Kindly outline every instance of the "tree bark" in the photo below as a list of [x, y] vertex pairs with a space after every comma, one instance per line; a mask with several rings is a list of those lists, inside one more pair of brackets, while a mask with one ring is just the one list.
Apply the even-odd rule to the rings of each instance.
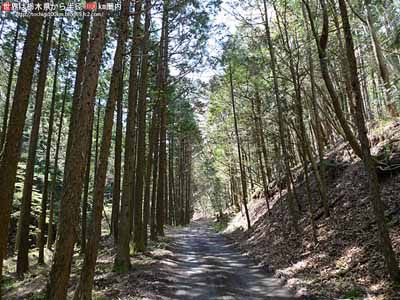
[[179, 154], [178, 154], [180, 167], [179, 168], [179, 225], [184, 225], [185, 215], [185, 206], [184, 208], [185, 200], [184, 202], [185, 196], [185, 167], [186, 169], [185, 162], [185, 158], [184, 154], [186, 150], [186, 137], [181, 137], [180, 144], [180, 149]]
[[39, 251], [38, 262], [40, 264], [44, 264], [44, 255], [45, 233], [46, 214], [46, 210], [48, 194], [48, 188], [49, 184], [48, 180], [49, 176], [50, 160], [52, 138], [54, 118], [58, 77], [60, 57], [62, 35], [63, 29], [62, 31], [63, 22], [60, 20], [60, 24], [57, 48], [56, 53], [56, 58], [55, 65], [53, 86], [51, 102], [50, 107], [50, 112], [48, 128], [48, 132], [46, 144], [45, 163], [45, 167], [44, 182], [41, 205], [41, 213], [39, 219], [39, 231], [37, 239], [38, 253]]
[[244, 167], [242, 161], [241, 149], [240, 138], [238, 129], [238, 125], [236, 113], [234, 94], [233, 79], [231, 64], [229, 64], [229, 76], [230, 86], [231, 98], [232, 108], [234, 120], [234, 128], [235, 130], [237, 147], [239, 163], [241, 178], [242, 185], [243, 201], [247, 223], [248, 229], [250, 229], [251, 225], [250, 218], [247, 205], [247, 185]]
[[72, 104], [71, 119], [70, 117], [69, 129], [66, 153], [70, 153], [70, 145], [72, 141], [70, 138], [71, 136], [71, 131], [75, 130], [77, 114], [76, 110], [78, 110], [80, 105], [79, 101], [81, 96], [83, 80], [85, 79], [83, 77], [85, 72], [86, 62], [89, 43], [88, 39], [89, 37], [89, 31], [91, 23], [91, 17], [85, 16], [83, 20], [81, 31], [80, 42], [80, 46], [77, 59], [77, 65]]
[[159, 121], [160, 125], [159, 134], [159, 143], [158, 166], [157, 200], [156, 211], [156, 234], [160, 236], [164, 236], [164, 216], [165, 202], [164, 191], [166, 183], [165, 180], [167, 156], [166, 155], [166, 142], [167, 120], [167, 115], [168, 111], [167, 104], [167, 84], [168, 62], [168, 43], [169, 35], [168, 37], [169, 27], [169, 1], [165, 0], [163, 7], [163, 19], [162, 32], [163, 30], [160, 46], [160, 57], [159, 61], [158, 74], [160, 82], [159, 96], [160, 102], [160, 117]]
[[185, 225], [188, 225], [192, 216], [191, 208], [192, 198], [192, 144], [190, 140], [189, 141], [186, 154], [187, 162], [187, 168], [186, 185], [186, 207], [185, 211], [186, 211]]
[[[313, 170], [317, 180], [321, 196], [321, 200], [324, 205], [325, 216], [329, 216], [329, 207], [325, 206], [328, 201], [327, 196], [327, 189], [326, 185], [325, 176], [324, 151], [324, 146], [322, 134], [321, 121], [320, 116], [318, 110], [318, 106], [316, 96], [315, 85], [314, 61], [313, 61], [311, 44], [307, 48], [308, 62], [310, 73], [309, 77], [311, 86], [311, 94], [312, 118], [314, 122], [314, 130], [317, 147], [318, 156], [320, 164], [319, 165], [319, 170], [318, 168], [311, 150], [311, 147], [307, 147], [307, 154], [311, 162]], [[302, 6], [302, 11], [305, 21], [304, 19], [305, 26], [307, 30], [307, 41], [311, 43], [311, 36], [306, 18], [307, 13], [304, 4]], [[351, 103], [351, 98], [347, 100]], [[348, 95], [351, 95], [350, 91]]]
[[328, 62], [326, 51], [327, 47], [329, 32], [329, 18], [325, 0], [319, 0], [322, 8], [323, 20], [322, 34], [318, 40], [318, 34], [315, 27], [313, 17], [308, 3], [306, 0], [302, 0], [305, 5], [308, 13], [310, 24], [317, 46], [320, 63], [321, 73], [332, 102], [336, 117], [337, 117], [342, 128], [345, 136], [357, 156], [362, 157], [362, 153], [360, 145], [357, 140], [346, 119], [341, 108], [339, 98], [337, 94], [329, 73]]
[[151, 16], [151, 0], [145, 0], [145, 16], [144, 37], [142, 51], [141, 73], [138, 104], [138, 130], [137, 153], [136, 180], [135, 183], [135, 200], [134, 237], [135, 249], [138, 251], [144, 251], [145, 247], [143, 224], [143, 192], [146, 160], [146, 145], [145, 141], [146, 137], [146, 112], [147, 106], [148, 72], [148, 62], [150, 30]]
[[79, 101], [79, 108], [75, 110], [76, 130], [71, 130], [69, 154], [67, 152], [64, 174], [63, 190], [60, 205], [59, 225], [58, 228], [56, 246], [47, 289], [47, 299], [56, 300], [64, 300], [66, 297], [71, 267], [73, 251], [77, 236], [79, 220], [79, 206], [85, 170], [85, 165], [87, 161], [87, 150], [89, 142], [90, 128], [90, 120], [93, 116], [97, 84], [98, 80], [106, 27], [106, 16], [95, 16], [90, 39], [89, 48], [81, 94]]
[[[150, 200], [153, 198], [150, 192], [152, 172], [156, 167], [157, 160], [154, 160], [155, 150], [158, 139], [157, 137], [158, 127], [157, 129], [158, 109], [159, 111], [158, 102], [154, 103], [153, 102], [152, 117], [149, 134], [149, 148], [146, 163], [145, 183], [144, 202], [143, 221], [144, 241], [147, 246], [148, 234], [148, 228], [150, 216], [150, 211], [154, 211], [152, 210], [153, 204], [151, 206]], [[154, 217], [152, 213], [151, 224]], [[153, 186], [153, 192], [154, 190], [154, 184]], [[155, 171], [153, 174], [157, 172]]]
[[357, 70], [357, 65], [351, 29], [347, 11], [347, 6], [344, 0], [339, 0], [339, 5], [345, 37], [347, 59], [349, 64], [351, 83], [356, 105], [355, 116], [356, 124], [358, 132], [358, 137], [360, 141], [362, 150], [362, 159], [368, 174], [370, 191], [370, 198], [378, 229], [379, 246], [380, 246], [384, 259], [386, 267], [390, 277], [393, 282], [400, 282], [400, 271], [396, 255], [393, 250], [392, 244], [385, 221], [384, 207], [380, 193], [380, 186], [376, 170], [375, 162], [371, 156], [369, 142], [362, 109], [363, 105], [363, 100]]
[[346, 59], [346, 54], [344, 49], [343, 42], [342, 29], [339, 22], [338, 13], [334, 4], [333, 11], [334, 9], [333, 15], [333, 19], [336, 29], [336, 35], [338, 44], [340, 67], [341, 74], [344, 80], [346, 98], [344, 94], [343, 96], [344, 100], [343, 101], [342, 109], [344, 113], [352, 112], [354, 109], [354, 104], [352, 100], [353, 99], [349, 76], [349, 71]]
[[20, 64], [14, 95], [14, 100], [11, 109], [10, 118], [5, 140], [0, 157], [0, 217], [0, 282], [2, 277], [3, 260], [6, 254], [8, 235], [14, 188], [16, 178], [17, 166], [21, 151], [22, 136], [29, 100], [36, 56], [38, 46], [43, 22], [43, 17], [30, 17], [28, 23], [28, 27]]
[[371, 0], [364, 0], [364, 5], [367, 17], [366, 19], [371, 38], [371, 43], [373, 48], [374, 56], [378, 68], [378, 72], [383, 82], [383, 90], [387, 111], [392, 118], [398, 117], [398, 112], [395, 105], [392, 101], [390, 94], [390, 90], [392, 85], [390, 79], [390, 72], [385, 59], [379, 39], [377, 35], [375, 27], [373, 21], [371, 10]]
[[97, 170], [99, 158], [99, 143], [100, 127], [101, 109], [101, 104], [100, 100], [98, 100], [97, 107], [96, 129], [95, 144], [95, 150], [94, 169], [94, 176], [96, 179], [97, 175]]
[[174, 164], [173, 160], [174, 156], [174, 135], [172, 131], [172, 129], [168, 136], [169, 137], [168, 150], [168, 183], [169, 205], [169, 224], [172, 225], [176, 225], [176, 218], [175, 211], [176, 213], [175, 202], [175, 190], [174, 169]]
[[[314, 245], [317, 245], [318, 241], [317, 228], [315, 222], [315, 217], [313, 201], [311, 191], [309, 176], [307, 157], [307, 154], [302, 151], [304, 151], [304, 147], [299, 147], [302, 164], [304, 172], [305, 178], [306, 191], [306, 195], [309, 213], [309, 217], [311, 225], [312, 233], [312, 237]], [[298, 142], [302, 143], [304, 142], [300, 141]], [[301, 138], [300, 135], [299, 138]]]
[[0, 153], [3, 147], [6, 134], [8, 119], [9, 109], [11, 97], [11, 93], [13, 78], [14, 70], [16, 63], [16, 56], [18, 41], [20, 26], [21, 21], [19, 19], [17, 22], [17, 27], [15, 31], [13, 47], [11, 59], [10, 64], [10, 68], [8, 74], [7, 86], [5, 104], [4, 108], [3, 121], [0, 142]]
[[31, 212], [32, 192], [34, 172], [34, 168], [36, 160], [36, 153], [39, 136], [39, 131], [46, 83], [49, 57], [50, 51], [52, 44], [52, 40], [54, 25], [54, 16], [50, 19], [46, 20], [42, 45], [36, 97], [33, 120], [30, 135], [27, 163], [25, 171], [25, 176], [23, 189], [23, 193], [21, 201], [21, 208], [18, 226], [17, 245], [18, 245], [17, 266], [17, 275], [23, 278], [23, 274], [27, 272], [29, 268], [29, 260], [28, 256], [29, 250], [29, 226], [31, 222]]
[[112, 233], [114, 241], [114, 245], [117, 245], [118, 235], [118, 226], [121, 192], [121, 174], [122, 152], [123, 120], [123, 101], [124, 67], [123, 68], [121, 76], [119, 91], [117, 102], [117, 117], [115, 142], [114, 165], [114, 175], [112, 209], [111, 223], [112, 225]]
[[59, 155], [61, 140], [62, 131], [64, 114], [68, 88], [68, 82], [66, 82], [65, 85], [61, 111], [60, 115], [57, 138], [55, 155], [54, 162], [54, 168], [51, 181], [51, 190], [49, 206], [49, 220], [48, 229], [47, 248], [50, 250], [54, 242], [53, 224], [54, 216], [54, 206], [56, 195], [57, 176], [58, 170]]
[[160, 129], [159, 122], [160, 115], [159, 98], [157, 101], [156, 115], [153, 114], [153, 118], [156, 117], [155, 122], [154, 133], [153, 146], [154, 150], [153, 162], [152, 191], [151, 200], [150, 221], [150, 239], [154, 241], [157, 239], [156, 224], [156, 210], [157, 194], [158, 172], [159, 150], [159, 133]]
[[133, 31], [133, 45], [131, 51], [130, 74], [130, 82], [128, 96], [128, 113], [126, 133], [123, 181], [121, 204], [118, 231], [119, 236], [117, 244], [117, 251], [114, 263], [114, 270], [121, 272], [126, 272], [131, 268], [129, 243], [131, 236], [131, 230], [130, 225], [132, 221], [133, 203], [134, 196], [133, 192], [135, 175], [134, 176], [135, 166], [135, 158], [134, 154], [135, 148], [135, 138], [134, 140], [136, 113], [138, 85], [137, 81], [138, 75], [138, 59], [141, 39], [140, 32], [140, 22], [142, 11], [142, 0], [136, 0], [135, 7]]
[[[40, 231], [38, 240], [39, 248], [39, 263], [43, 263], [44, 252], [42, 250], [42, 245], [44, 245], [45, 228], [45, 224], [48, 198], [49, 180], [51, 145], [54, 119], [55, 101], [55, 94], [51, 101], [49, 123], [46, 147], [45, 163], [44, 182], [42, 196], [41, 209], [39, 225]], [[83, 77], [88, 41], [88, 35], [90, 23], [90, 17], [85, 17], [82, 25], [80, 47], [78, 56], [77, 67], [74, 91], [71, 117], [68, 136], [67, 153], [69, 148], [71, 133], [75, 124], [74, 118], [76, 114], [75, 111], [77, 108], [81, 91], [81, 86]]]
[[123, 59], [128, 31], [129, 0], [124, 0], [119, 23], [119, 34], [111, 78], [109, 94], [104, 117], [103, 126], [102, 139], [100, 148], [98, 164], [93, 195], [93, 217], [90, 226], [90, 234], [88, 238], [87, 247], [78, 285], [74, 295], [74, 300], [91, 300], [95, 268], [97, 258], [98, 246], [101, 236], [101, 224], [104, 201], [104, 194], [105, 188], [109, 154], [111, 145], [112, 130], [114, 119], [115, 106], [119, 94], [120, 82], [123, 78]]
[[[268, 184], [263, 159], [263, 152], [265, 148], [265, 154], [264, 158], [266, 158], [266, 152], [265, 143], [263, 148], [263, 145], [262, 147], [261, 136], [263, 139], [262, 125], [261, 127], [258, 118], [260, 118], [260, 115], [257, 115], [262, 112], [260, 111], [257, 103], [257, 113], [256, 111], [254, 102], [255, 102], [252, 97], [251, 99], [251, 105], [252, 109], [255, 128], [255, 135], [257, 151], [259, 163], [259, 167], [261, 172], [261, 176], [263, 187], [263, 193], [266, 201], [268, 214], [271, 214], [269, 202]], [[260, 101], [258, 93], [258, 91], [256, 91], [256, 101]]]
[[287, 149], [284, 128], [284, 123], [282, 111], [282, 107], [281, 100], [279, 95], [279, 91], [278, 80], [276, 69], [276, 61], [274, 49], [270, 33], [266, 0], [263, 0], [265, 21], [265, 30], [267, 41], [271, 62], [271, 68], [273, 75], [273, 81], [275, 101], [277, 106], [278, 112], [279, 137], [283, 154], [283, 158], [284, 164], [286, 171], [286, 177], [288, 192], [287, 196], [288, 202], [289, 211], [292, 221], [293, 227], [297, 233], [299, 232], [298, 223], [298, 213], [294, 205], [293, 200], [293, 196], [291, 186], [291, 181], [290, 160]]
[[86, 250], [87, 233], [88, 213], [88, 208], [90, 181], [91, 166], [92, 156], [93, 132], [93, 115], [90, 121], [90, 126], [89, 141], [87, 150], [87, 158], [85, 170], [85, 177], [84, 181], [83, 194], [81, 206], [81, 218], [80, 223], [81, 221], [80, 232], [80, 254], [84, 254]]

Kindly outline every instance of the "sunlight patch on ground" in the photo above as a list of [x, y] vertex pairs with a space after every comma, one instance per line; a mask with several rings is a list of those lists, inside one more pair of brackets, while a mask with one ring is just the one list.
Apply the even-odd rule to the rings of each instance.
[[286, 268], [281, 269], [277, 271], [277, 274], [280, 275], [287, 276], [291, 276], [305, 269], [311, 264], [315, 262], [315, 260], [323, 258], [326, 256], [321, 254], [314, 257], [310, 257], [299, 261]]
[[343, 274], [345, 272], [349, 271], [354, 265], [356, 263], [360, 260], [360, 257], [364, 255], [364, 251], [361, 247], [351, 246], [353, 247], [348, 247], [344, 252], [342, 256], [335, 262], [335, 268], [333, 269], [329, 272], [331, 276], [335, 276]]

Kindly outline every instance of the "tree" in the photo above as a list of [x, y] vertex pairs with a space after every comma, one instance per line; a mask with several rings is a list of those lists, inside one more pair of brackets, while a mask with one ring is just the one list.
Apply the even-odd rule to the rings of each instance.
[[374, 55], [378, 69], [378, 73], [383, 81], [383, 90], [385, 98], [385, 102], [387, 110], [391, 117], [397, 117], [398, 113], [396, 107], [391, 98], [390, 94], [390, 90], [392, 86], [390, 78], [390, 74], [389, 69], [384, 56], [381, 44], [378, 37], [373, 20], [371, 9], [371, 0], [365, 0], [364, 3], [366, 15], [366, 19], [371, 38], [371, 43], [373, 47]]
[[379, 244], [384, 258], [385, 264], [391, 279], [395, 282], [400, 282], [400, 269], [394, 252], [385, 221], [384, 207], [381, 200], [380, 187], [377, 174], [375, 161], [371, 155], [369, 142], [363, 112], [363, 100], [357, 70], [357, 62], [355, 54], [352, 33], [347, 11], [347, 6], [344, 0], [339, 0], [339, 5], [345, 38], [347, 59], [349, 64], [351, 84], [355, 102], [355, 106], [354, 117], [355, 119], [362, 151], [362, 159], [368, 174], [370, 191], [370, 198], [378, 229]]
[[[148, 138], [149, 149], [148, 150], [146, 162], [144, 201], [143, 221], [144, 239], [145, 243], [147, 243], [148, 235], [148, 226], [150, 222], [152, 239], [156, 238], [155, 237], [155, 200], [156, 182], [155, 180], [157, 172], [157, 158], [156, 154], [158, 150], [158, 123], [159, 107], [158, 102], [153, 103], [152, 114], [150, 128]], [[153, 176], [153, 183], [152, 180], [152, 174]], [[152, 194], [151, 191], [151, 185], [152, 187]]]
[[39, 131], [47, 76], [48, 63], [50, 51], [52, 45], [52, 41], [54, 25], [54, 17], [49, 20], [46, 20], [46, 24], [44, 27], [44, 35], [42, 45], [37, 89], [36, 94], [36, 100], [32, 126], [30, 134], [30, 138], [27, 163], [23, 190], [23, 194], [21, 202], [21, 210], [18, 227], [17, 243], [18, 247], [17, 268], [17, 273], [19, 277], [22, 277], [24, 273], [28, 271], [29, 267], [29, 260], [28, 256], [29, 248], [29, 227], [31, 219], [31, 213], [32, 191], [34, 172], [34, 167], [36, 159], [36, 152], [39, 136]]
[[55, 154], [54, 161], [54, 168], [51, 181], [51, 190], [49, 206], [49, 216], [48, 231], [47, 248], [51, 250], [54, 240], [54, 228], [53, 230], [54, 222], [54, 205], [56, 196], [57, 174], [59, 170], [58, 163], [59, 165], [59, 155], [60, 151], [61, 139], [63, 125], [66, 102], [66, 100], [69, 86], [68, 82], [65, 82], [64, 92], [59, 120], [58, 131], [57, 137]]
[[89, 199], [90, 177], [91, 171], [92, 155], [93, 143], [94, 121], [92, 115], [90, 122], [90, 127], [89, 142], [87, 150], [87, 158], [85, 170], [85, 176], [84, 183], [82, 200], [81, 207], [81, 218], [80, 239], [80, 253], [83, 254], [86, 252], [87, 233], [88, 213]]
[[[48, 194], [49, 178], [50, 158], [53, 128], [55, 109], [56, 101], [56, 97], [58, 80], [61, 51], [61, 44], [63, 32], [62, 28], [64, 23], [60, 20], [60, 25], [55, 61], [54, 76], [52, 95], [50, 107], [50, 112], [46, 145], [45, 169], [43, 191], [41, 205], [41, 213], [39, 219], [39, 233], [37, 239], [37, 245], [39, 249], [39, 255], [38, 260], [39, 264], [44, 264], [44, 253], [45, 235], [45, 231], [46, 211]], [[48, 237], [50, 236], [50, 232], [48, 232]]]
[[74, 295], [74, 299], [91, 299], [95, 267], [97, 256], [98, 246], [101, 235], [101, 224], [104, 199], [104, 194], [108, 161], [110, 151], [113, 122], [115, 107], [121, 86], [120, 82], [123, 78], [123, 66], [122, 66], [125, 50], [125, 45], [128, 33], [129, 0], [124, 0], [119, 23], [119, 34], [111, 78], [109, 96], [104, 117], [102, 138], [93, 194], [93, 215], [90, 227], [90, 234], [88, 238], [88, 243], [82, 268], [79, 283]]
[[143, 222], [143, 194], [145, 170], [146, 163], [145, 159], [146, 145], [145, 141], [146, 127], [146, 113], [148, 89], [149, 43], [150, 32], [151, 12], [151, 7], [152, 5], [150, 0], [145, 0], [145, 14], [144, 37], [142, 43], [142, 56], [140, 78], [140, 82], [138, 104], [138, 123], [137, 146], [137, 158], [135, 188], [135, 195], [134, 238], [135, 248], [139, 251], [144, 251], [145, 245], [144, 234], [144, 230], [147, 230], [147, 223], [145, 229]]
[[288, 196], [289, 212], [291, 216], [292, 220], [293, 227], [297, 233], [299, 232], [298, 223], [298, 212], [297, 212], [293, 202], [293, 197], [290, 179], [291, 175], [290, 168], [288, 152], [286, 150], [285, 129], [283, 116], [282, 109], [281, 99], [279, 95], [278, 79], [276, 72], [276, 63], [274, 47], [271, 39], [268, 18], [268, 13], [266, 0], [263, 0], [264, 10], [264, 20], [265, 30], [269, 53], [270, 57], [270, 61], [273, 79], [274, 95], [278, 112], [278, 118], [279, 136], [283, 157], [285, 167], [286, 171], [286, 179], [288, 191]]
[[[39, 254], [39, 263], [44, 263], [44, 247], [45, 227], [45, 223], [47, 211], [48, 194], [49, 186], [50, 159], [51, 151], [51, 145], [52, 139], [54, 118], [55, 102], [55, 91], [53, 87], [53, 95], [50, 107], [50, 113], [46, 146], [45, 168], [44, 175], [44, 182], [42, 195], [40, 219], [39, 220], [39, 230], [40, 230], [38, 238]], [[90, 17], [85, 17], [82, 25], [80, 45], [78, 57], [74, 91], [71, 118], [69, 128], [69, 133], [71, 133], [73, 127], [75, 115], [74, 111], [77, 107], [81, 90], [82, 78], [84, 69], [88, 40], [88, 35], [90, 23]], [[68, 138], [68, 143], [71, 142]], [[68, 144], [67, 147], [67, 154], [68, 152]]]
[[106, 16], [101, 15], [94, 18], [90, 40], [87, 60], [86, 64], [79, 108], [74, 111], [77, 115], [75, 119], [76, 123], [69, 137], [71, 140], [69, 151], [65, 164], [62, 197], [61, 195], [59, 222], [57, 236], [56, 246], [47, 289], [47, 299], [65, 299], [69, 280], [73, 250], [77, 237], [77, 227], [79, 215], [79, 204], [87, 158], [86, 150], [89, 144], [90, 120], [93, 116], [94, 104], [101, 60], [106, 24]]
[[[261, 101], [257, 85], [256, 87], [256, 94], [255, 101], [251, 98], [252, 111], [255, 124], [255, 133], [256, 137], [257, 151], [259, 159], [259, 166], [261, 173], [262, 180], [264, 192], [264, 196], [266, 201], [268, 213], [271, 213], [270, 209], [268, 187], [267, 176], [266, 171], [267, 159], [268, 159], [264, 136], [263, 128], [263, 124], [261, 114]], [[256, 102], [256, 104], [253, 103]]]
[[15, 30], [14, 40], [13, 43], [12, 54], [10, 64], [10, 68], [8, 74], [7, 88], [6, 95], [6, 100], [4, 109], [3, 120], [0, 143], [0, 149], [2, 149], [3, 148], [4, 140], [6, 136], [7, 125], [8, 121], [9, 107], [10, 105], [11, 93], [13, 78], [14, 70], [16, 63], [16, 56], [19, 34], [19, 33], [21, 25], [21, 21], [19, 19], [17, 22], [17, 26]]
[[166, 199], [165, 198], [166, 181], [165, 180], [167, 156], [166, 155], [166, 141], [167, 119], [167, 88], [168, 58], [169, 26], [169, 2], [168, 0], [164, 2], [163, 9], [162, 30], [162, 34], [160, 42], [160, 49], [158, 70], [158, 74], [160, 82], [159, 93], [160, 109], [159, 128], [158, 169], [157, 197], [156, 214], [156, 231], [158, 236], [164, 236], [164, 212]]
[[232, 109], [233, 113], [234, 121], [235, 132], [237, 145], [238, 156], [240, 172], [242, 185], [243, 201], [246, 217], [248, 229], [252, 228], [251, 227], [251, 223], [248, 210], [247, 203], [247, 187], [245, 171], [243, 166], [242, 159], [241, 150], [241, 146], [238, 128], [236, 112], [234, 95], [234, 91], [232, 73], [232, 67], [230, 62], [229, 64], [229, 78], [231, 94]]
[[43, 19], [42, 17], [31, 17], [29, 20], [27, 33], [22, 54], [14, 95], [14, 100], [12, 106], [5, 140], [0, 157], [0, 218], [2, 221], [0, 225], [0, 281], [1, 279], [3, 262], [6, 252], [11, 209], [13, 197], [14, 186], [16, 178], [17, 166], [21, 151], [22, 136], [31, 88], [33, 76], [36, 54], [39, 42]]
[[126, 129], [125, 150], [124, 166], [121, 205], [119, 217], [118, 233], [117, 248], [117, 252], [114, 263], [114, 270], [122, 272], [127, 272], [131, 266], [130, 262], [129, 245], [131, 234], [131, 229], [133, 209], [133, 194], [135, 162], [135, 139], [134, 137], [135, 131], [138, 84], [137, 85], [140, 42], [140, 22], [142, 11], [142, 0], [135, 1], [135, 8], [133, 30], [133, 45], [131, 50], [130, 73], [130, 82], [128, 96], [128, 113]]
[[111, 220], [112, 228], [112, 232], [115, 244], [117, 243], [118, 237], [118, 226], [120, 203], [121, 181], [121, 170], [122, 154], [121, 156], [122, 151], [123, 119], [123, 86], [123, 81], [124, 67], [122, 73], [122, 78], [120, 81], [119, 93], [117, 101], [117, 114], [116, 127], [115, 142], [114, 175], [113, 191], [112, 212]]
[[340, 106], [340, 102], [331, 78], [327, 62], [327, 47], [329, 31], [329, 18], [325, 0], [320, 0], [322, 10], [323, 18], [323, 23], [322, 32], [320, 38], [318, 38], [318, 33], [317, 33], [310, 7], [307, 0], [302, 0], [307, 9], [311, 30], [313, 33], [317, 47], [319, 58], [322, 76], [331, 99], [334, 110], [337, 118], [343, 130], [345, 137], [357, 155], [357, 156], [362, 157], [362, 152], [360, 146], [356, 139], [356, 138], [347, 121]]

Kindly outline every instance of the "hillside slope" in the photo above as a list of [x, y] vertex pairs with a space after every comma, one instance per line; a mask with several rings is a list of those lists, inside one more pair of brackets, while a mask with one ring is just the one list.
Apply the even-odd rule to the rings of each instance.
[[[287, 278], [287, 284], [297, 289], [300, 294], [309, 295], [311, 299], [334, 299], [338, 298], [355, 299], [400, 299], [400, 294], [390, 283], [386, 274], [382, 257], [377, 248], [376, 228], [368, 195], [367, 175], [360, 160], [355, 157], [346, 144], [340, 143], [328, 153], [326, 158], [335, 162], [335, 166], [329, 169], [327, 181], [328, 185], [328, 194], [331, 210], [331, 217], [327, 219], [323, 215], [315, 180], [311, 177], [312, 196], [318, 209], [315, 214], [318, 231], [318, 244], [313, 246], [310, 220], [307, 209], [306, 188], [302, 176], [298, 176], [296, 192], [302, 208], [300, 224], [302, 236], [298, 236], [291, 230], [285, 193], [280, 197], [277, 191], [270, 200], [273, 205], [271, 217], [266, 212], [265, 198], [254, 198], [249, 205], [253, 227], [246, 232], [245, 217], [240, 212], [232, 218], [224, 232], [230, 238], [234, 238], [241, 249], [278, 276]], [[391, 237], [395, 251], [400, 259], [400, 174], [386, 174], [381, 176], [382, 190], [382, 198], [385, 204], [385, 212]], [[400, 122], [397, 121], [375, 130], [370, 138], [373, 146], [372, 151], [375, 155], [385, 156], [393, 162], [400, 152]]]

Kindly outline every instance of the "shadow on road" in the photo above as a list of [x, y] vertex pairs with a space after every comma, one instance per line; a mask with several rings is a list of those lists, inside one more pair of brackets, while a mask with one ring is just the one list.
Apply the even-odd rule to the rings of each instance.
[[164, 260], [163, 264], [171, 282], [168, 292], [170, 299], [199, 299], [203, 300], [236, 299], [266, 299], [287, 300], [296, 299], [289, 290], [283, 288], [280, 280], [267, 274], [253, 263], [249, 258], [242, 255], [219, 234], [214, 232], [207, 221], [203, 220], [193, 222], [190, 227], [171, 230], [168, 235], [175, 239], [174, 255]]

